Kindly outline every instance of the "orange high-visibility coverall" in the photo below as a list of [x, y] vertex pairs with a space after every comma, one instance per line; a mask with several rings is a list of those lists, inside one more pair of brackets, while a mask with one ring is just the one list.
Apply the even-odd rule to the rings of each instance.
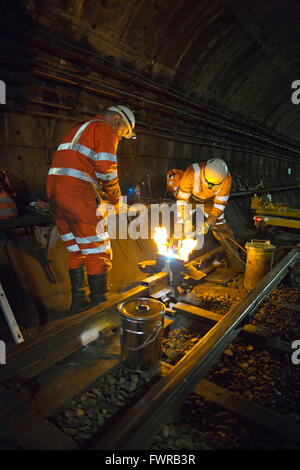
[[[206, 218], [210, 218], [214, 237], [218, 240], [226, 252], [231, 268], [241, 273], [243, 268], [234, 241], [234, 236], [232, 230], [225, 220], [224, 215], [224, 211], [227, 205], [230, 194], [231, 186], [231, 176], [229, 171], [221, 184], [213, 186], [212, 189], [209, 189], [204, 177], [205, 162], [192, 164], [188, 167], [182, 176], [179, 189], [177, 193], [177, 208], [179, 216], [184, 218], [184, 208], [190, 199], [195, 202], [204, 204], [204, 214]], [[222, 234], [227, 235], [232, 240], [224, 239]]]
[[118, 144], [118, 138], [117, 133], [113, 127], [106, 123], [101, 115], [97, 115], [92, 120], [76, 126], [67, 133], [55, 154], [47, 177], [47, 192], [52, 212], [62, 240], [69, 252], [69, 269], [75, 269], [86, 264], [87, 274], [93, 275], [108, 272], [111, 268], [112, 253], [109, 237], [104, 219], [96, 215], [98, 193], [100, 189], [105, 192], [109, 203], [117, 208], [121, 194], [117, 171], [117, 159], [116, 152]]
[[17, 212], [16, 205], [13, 199], [9, 180], [5, 171], [0, 169], [0, 220], [8, 219], [11, 217], [17, 216]]
[[181, 178], [184, 172], [183, 170], [177, 169], [172, 169], [174, 170], [169, 170], [167, 173], [167, 179], [166, 192], [171, 192], [176, 198], [177, 191], [179, 187]]
[[231, 174], [228, 172], [224, 180], [220, 185], [216, 185], [211, 189], [209, 189], [205, 181], [204, 174], [205, 162], [200, 163], [195, 163], [189, 166], [185, 171], [181, 179], [179, 189], [177, 193], [177, 200], [187, 203], [191, 196], [196, 202], [204, 204], [204, 215], [213, 217], [217, 220], [216, 225], [225, 224], [224, 211], [227, 205], [230, 194], [231, 186]]
[[[225, 220], [224, 215], [224, 211], [227, 205], [230, 194], [231, 184], [231, 176], [229, 172], [224, 180], [220, 185], [216, 185], [211, 189], [209, 189], [204, 177], [205, 162], [200, 163], [194, 163], [187, 168], [182, 176], [179, 189], [177, 193], [177, 204], [179, 217], [182, 217], [184, 207], [190, 199], [195, 202], [204, 204], [204, 215], [207, 219], [209, 217], [214, 220], [213, 225], [218, 226], [217, 228], [231, 237], [233, 237], [233, 232]], [[221, 238], [215, 230], [213, 233], [216, 238], [221, 242]]]

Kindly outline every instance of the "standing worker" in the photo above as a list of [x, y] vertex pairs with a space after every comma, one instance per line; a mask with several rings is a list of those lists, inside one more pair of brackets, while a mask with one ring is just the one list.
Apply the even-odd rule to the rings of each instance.
[[105, 301], [108, 288], [108, 273], [111, 268], [112, 251], [104, 217], [96, 216], [97, 206], [101, 199], [98, 192], [104, 192], [108, 202], [118, 209], [121, 193], [117, 171], [117, 158], [116, 153], [118, 144], [122, 137], [129, 139], [134, 136], [135, 118], [133, 113], [125, 106], [110, 106], [105, 110], [104, 115], [97, 115], [89, 121], [76, 125], [67, 133], [55, 154], [48, 174], [47, 185], [47, 193], [54, 219], [57, 225], [61, 238], [69, 252], [69, 273], [72, 290], [72, 299], [70, 313], [75, 313], [84, 307], [84, 293], [81, 289], [84, 277], [84, 267], [86, 267], [88, 282], [90, 290], [90, 307]]
[[180, 181], [180, 185], [177, 194], [177, 202], [180, 212], [189, 201], [204, 204], [204, 215], [206, 219], [204, 226], [204, 234], [211, 228], [216, 239], [220, 242], [226, 253], [231, 269], [236, 273], [244, 271], [244, 267], [237, 250], [235, 243], [230, 241], [226, 236], [235, 239], [232, 231], [226, 222], [224, 216], [224, 211], [227, 205], [230, 194], [231, 186], [231, 177], [226, 164], [222, 159], [211, 159], [206, 162], [196, 163], [189, 166], [185, 171]]

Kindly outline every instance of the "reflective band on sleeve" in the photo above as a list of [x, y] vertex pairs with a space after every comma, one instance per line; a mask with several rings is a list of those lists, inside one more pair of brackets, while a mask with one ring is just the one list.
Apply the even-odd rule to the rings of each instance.
[[82, 238], [76, 237], [76, 239], [77, 243], [82, 244], [87, 244], [95, 242], [103, 241], [109, 239], [109, 235], [108, 232], [103, 232], [105, 233], [100, 233], [99, 235], [87, 237]]
[[216, 200], [217, 199], [220, 201], [227, 201], [229, 199], [229, 195], [227, 196], [216, 196]]
[[178, 187], [179, 186], [174, 187], [174, 191], [175, 191], [179, 188]]
[[226, 207], [225, 205], [218, 204], [214, 204], [214, 206], [212, 206], [223, 211]]
[[117, 162], [117, 156], [114, 154], [103, 152], [99, 152], [101, 153], [96, 154], [97, 158], [96, 157], [97, 161], [108, 161]]
[[194, 185], [193, 192], [194, 194], [199, 193], [200, 189], [200, 169], [199, 164], [195, 163], [192, 165], [194, 169]]
[[217, 219], [220, 221], [216, 221], [215, 224], [216, 225], [224, 224], [225, 223], [225, 219], [223, 218], [221, 219]]
[[80, 249], [78, 245], [76, 244], [74, 245], [68, 246], [66, 247], [69, 252], [75, 252], [80, 251]]
[[181, 191], [182, 190], [179, 190], [177, 196], [179, 198], [183, 198], [181, 199], [188, 200], [190, 197], [190, 193], [186, 193]]
[[99, 184], [96, 180], [89, 175], [81, 171], [69, 168], [51, 168], [48, 173], [48, 175], [56, 175], [69, 176], [74, 177], [93, 184], [94, 185], [99, 189], [100, 189], [100, 185]]
[[98, 178], [103, 181], [109, 181], [114, 179], [118, 177], [117, 171], [115, 171], [105, 174], [100, 173], [96, 172], [95, 173], [97, 177]]
[[85, 255], [93, 254], [102, 253], [109, 250], [111, 247], [111, 245], [109, 241], [108, 243], [107, 243], [96, 248], [84, 249], [81, 250], [81, 252]]
[[64, 241], [69, 241], [75, 239], [75, 238], [72, 232], [70, 232], [70, 233], [62, 235], [60, 235], [60, 236], [63, 242]]

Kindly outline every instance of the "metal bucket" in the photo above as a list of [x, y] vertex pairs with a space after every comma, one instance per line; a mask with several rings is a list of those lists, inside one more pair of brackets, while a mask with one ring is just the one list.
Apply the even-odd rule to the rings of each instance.
[[136, 371], [154, 371], [159, 369], [161, 364], [161, 350], [163, 335], [163, 321], [165, 309], [164, 304], [154, 299], [143, 298], [124, 301], [119, 307], [120, 316], [119, 331], [121, 350], [121, 361], [128, 369]]
[[248, 290], [252, 290], [258, 283], [271, 269], [273, 264], [274, 252], [276, 247], [268, 240], [251, 240], [251, 242], [247, 242], [245, 246], [247, 250], [247, 258], [245, 274], [244, 281], [244, 287]]

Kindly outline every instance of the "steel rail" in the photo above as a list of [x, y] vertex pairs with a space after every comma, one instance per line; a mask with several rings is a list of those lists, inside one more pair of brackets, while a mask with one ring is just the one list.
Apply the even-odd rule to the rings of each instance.
[[286, 275], [289, 269], [297, 260], [299, 253], [291, 250], [261, 281], [239, 304], [228, 312], [195, 346], [171, 371], [168, 375], [159, 380], [146, 394], [104, 437], [97, 440], [94, 445], [93, 449], [112, 450], [134, 450], [147, 449], [155, 432], [174, 415], [175, 410], [181, 405], [186, 397], [206, 374], [212, 365], [221, 355], [226, 348], [241, 331], [245, 323], [249, 322], [256, 310], [270, 293]]
[[[94, 307], [79, 314], [64, 319], [53, 327], [14, 347], [8, 352], [5, 366], [0, 368], [0, 383], [19, 377], [32, 377], [81, 348], [96, 338], [101, 329], [109, 327], [114, 327], [118, 325], [119, 315], [117, 308], [120, 302], [131, 298], [148, 296], [153, 285], [166, 282], [168, 278], [167, 273], [163, 272], [141, 280], [139, 285], [117, 296], [110, 301], [100, 306]], [[156, 288], [160, 290], [161, 286]]]

